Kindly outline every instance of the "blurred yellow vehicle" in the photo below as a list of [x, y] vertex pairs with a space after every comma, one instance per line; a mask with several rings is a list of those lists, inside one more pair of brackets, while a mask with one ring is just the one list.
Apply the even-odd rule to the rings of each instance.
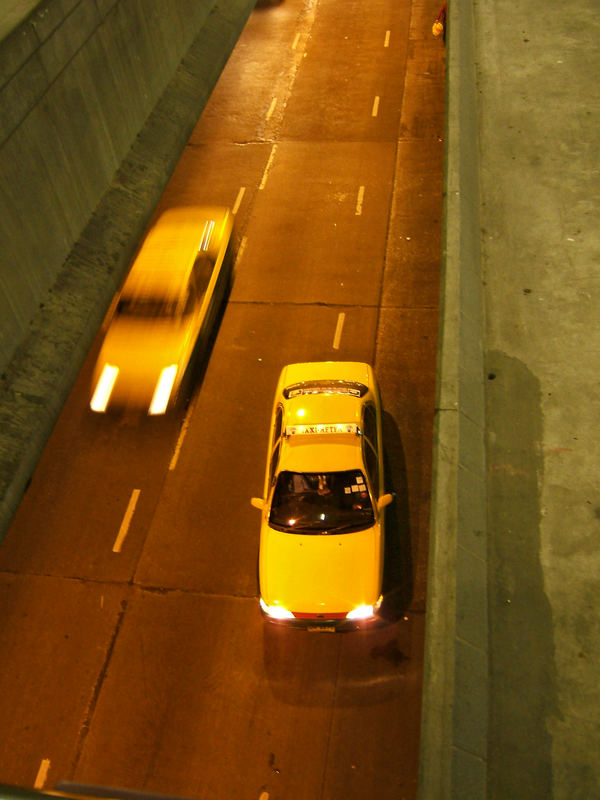
[[385, 494], [380, 394], [374, 372], [368, 364], [355, 362], [319, 362], [293, 364], [282, 368], [274, 400], [263, 498], [251, 498], [252, 505], [262, 510], [259, 552], [260, 608], [268, 621], [324, 630], [361, 627], [375, 621], [381, 603], [384, 539], [384, 509], [393, 499], [391, 494]]
[[135, 407], [153, 415], [163, 414], [175, 399], [197, 343], [204, 345], [208, 342], [219, 308], [230, 285], [232, 269], [230, 246], [232, 230], [232, 214], [228, 208], [191, 206], [167, 209], [157, 220], [145, 237], [121, 290], [98, 357], [94, 373], [90, 406], [93, 411], [101, 413], [112, 407]]

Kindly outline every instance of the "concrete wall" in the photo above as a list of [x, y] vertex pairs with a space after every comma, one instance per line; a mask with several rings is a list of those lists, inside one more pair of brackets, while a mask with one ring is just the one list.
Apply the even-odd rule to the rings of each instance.
[[0, 43], [0, 341], [0, 371], [4, 368], [28, 329], [29, 322], [132, 143], [195, 37], [216, 5], [216, 0], [52, 0], [42, 3]]
[[446, 136], [445, 141], [445, 192], [442, 275], [434, 452], [423, 704], [420, 763], [419, 800], [485, 800], [487, 791], [488, 677], [488, 639], [485, 420], [483, 337], [484, 309], [482, 289], [479, 208], [479, 169], [478, 110], [472, 0], [452, 0], [448, 3]]
[[33, 13], [0, 43], [0, 354], [0, 538], [6, 530], [106, 310], [173, 169], [256, 0], [53, 0], [38, 5]]

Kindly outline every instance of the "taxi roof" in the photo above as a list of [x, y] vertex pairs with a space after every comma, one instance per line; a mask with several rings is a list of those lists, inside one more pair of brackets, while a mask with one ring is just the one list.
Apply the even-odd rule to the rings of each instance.
[[295, 436], [283, 440], [279, 465], [279, 470], [288, 470], [294, 472], [329, 472], [354, 469], [363, 469], [361, 438], [358, 434], [330, 434], [322, 435]]
[[187, 278], [199, 251], [207, 249], [212, 229], [211, 223], [223, 215], [223, 209], [198, 206], [189, 206], [167, 209], [159, 218], [147, 234], [137, 255], [122, 289], [121, 295], [147, 295], [168, 298], [177, 298], [186, 284]]
[[348, 394], [332, 394], [324, 392], [316, 394], [296, 396], [284, 402], [284, 426], [329, 424], [342, 423], [351, 423], [360, 424], [363, 400]]
[[[306, 362], [287, 365], [280, 374], [278, 400], [283, 406], [283, 429], [289, 433], [283, 437], [279, 469], [301, 472], [335, 471], [348, 469], [363, 468], [361, 437], [358, 431], [361, 423], [362, 408], [376, 384], [370, 365], [361, 362]], [[349, 432], [339, 432], [347, 427]]]
[[[323, 471], [334, 471], [361, 467], [362, 463], [360, 435], [358, 431], [361, 420], [362, 399], [349, 394], [333, 394], [325, 393], [296, 396], [284, 402], [284, 428], [289, 434], [284, 437], [281, 456], [280, 468], [300, 472]], [[342, 433], [329, 431], [346, 427], [351, 431]]]

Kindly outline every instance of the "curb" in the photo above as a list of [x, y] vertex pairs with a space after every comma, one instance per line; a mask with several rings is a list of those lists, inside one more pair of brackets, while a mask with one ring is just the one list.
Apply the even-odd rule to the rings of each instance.
[[448, 7], [444, 222], [442, 236], [441, 306], [438, 345], [438, 377], [435, 419], [429, 564], [418, 800], [485, 800], [487, 787], [488, 689], [488, 632], [487, 591], [485, 411], [483, 350], [484, 314], [480, 255], [478, 109], [476, 89], [473, 7], [466, 0], [453, 0]]

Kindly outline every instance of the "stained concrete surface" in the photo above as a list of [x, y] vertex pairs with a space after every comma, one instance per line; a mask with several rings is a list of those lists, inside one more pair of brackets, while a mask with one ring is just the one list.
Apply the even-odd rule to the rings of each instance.
[[598, 358], [600, 354], [598, 264], [600, 260], [600, 114], [599, 5], [581, 0], [551, 6], [539, 0], [484, 2], [475, 4], [480, 115], [480, 187], [485, 324], [484, 339], [488, 486], [490, 723], [488, 793], [493, 799], [600, 798], [600, 690], [599, 686], [600, 624], [596, 606], [600, 587], [600, 526]]
[[600, 691], [598, 679], [600, 623], [597, 611], [600, 577], [599, 398], [597, 368], [600, 350], [598, 265], [600, 253], [600, 62], [598, 58], [600, 19], [598, 4], [581, 0], [550, 6], [542, 0], [455, 0], [451, 5], [448, 44], [448, 107], [444, 289], [434, 491], [432, 558], [438, 583], [430, 583], [430, 611], [450, 608], [441, 622], [430, 616], [420, 798], [491, 798], [498, 800], [600, 798]]

